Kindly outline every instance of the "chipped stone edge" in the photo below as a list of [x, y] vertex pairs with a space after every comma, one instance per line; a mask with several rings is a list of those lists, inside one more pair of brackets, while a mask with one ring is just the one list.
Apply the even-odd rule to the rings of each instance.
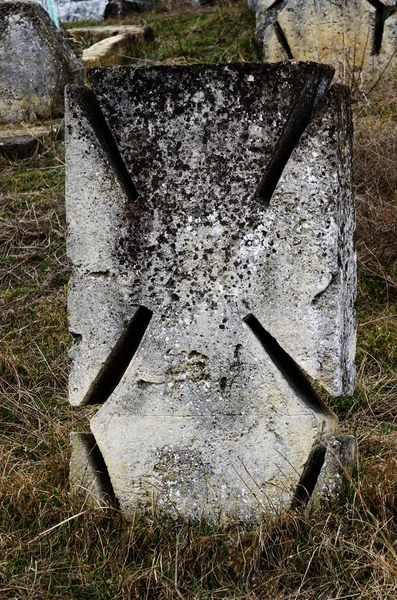
[[94, 452], [98, 450], [95, 438], [93, 434], [89, 432], [70, 432], [70, 438], [71, 452], [69, 474], [70, 493], [73, 501], [82, 505], [86, 508], [103, 508], [107, 507], [112, 499], [112, 490], [110, 490], [104, 481], [103, 474], [99, 469], [94, 457]]
[[356, 465], [358, 456], [357, 443], [354, 435], [345, 435], [331, 436], [328, 442], [325, 453], [324, 461], [314, 489], [307, 506], [307, 512], [328, 508], [333, 504], [342, 499], [348, 492]]

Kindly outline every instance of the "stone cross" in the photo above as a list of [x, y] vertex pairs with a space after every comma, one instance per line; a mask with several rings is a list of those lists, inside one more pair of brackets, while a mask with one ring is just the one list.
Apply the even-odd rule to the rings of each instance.
[[[67, 101], [67, 189], [68, 251], [74, 272], [69, 301], [70, 330], [75, 339], [69, 396], [72, 405], [101, 405], [89, 425], [106, 467], [108, 481], [126, 517], [155, 503], [160, 512], [194, 518], [255, 520], [266, 510], [283, 510], [293, 499], [299, 486], [307, 491], [313, 483], [312, 458], [337, 428], [336, 418], [314, 391], [310, 378], [335, 395], [352, 392], [354, 384], [354, 320], [355, 266], [352, 235], [354, 225], [350, 178], [352, 133], [348, 90], [340, 85], [329, 88], [333, 69], [314, 64], [242, 64], [215, 66], [128, 68], [92, 70], [89, 76], [93, 90], [70, 86]], [[71, 484], [101, 490], [91, 463], [92, 477], [79, 475], [89, 464], [90, 443], [74, 434]]]
[[330, 64], [335, 68], [338, 79], [355, 86], [360, 86], [364, 83], [368, 86], [374, 85], [388, 72], [393, 72], [397, 65], [397, 0], [257, 0], [257, 37], [263, 44], [265, 60], [272, 62], [289, 59], [302, 61], [313, 60]]

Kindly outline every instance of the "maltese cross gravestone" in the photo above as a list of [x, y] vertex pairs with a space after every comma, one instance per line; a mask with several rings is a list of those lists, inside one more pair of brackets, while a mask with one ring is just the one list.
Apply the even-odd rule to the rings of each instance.
[[337, 419], [313, 390], [310, 377], [334, 395], [352, 392], [354, 380], [355, 321], [354, 317], [355, 261], [352, 238], [354, 224], [351, 185], [351, 153], [352, 131], [348, 88], [329, 85], [334, 71], [325, 65], [284, 63], [211, 66], [93, 69], [89, 74], [92, 90], [70, 85], [67, 96], [67, 192], [68, 252], [74, 270], [69, 299], [70, 330], [75, 339], [68, 397], [72, 406], [99, 405], [90, 423], [91, 433], [72, 434], [71, 486], [75, 492], [80, 488], [100, 497], [107, 483], [127, 518], [137, 510], [145, 511], [155, 503], [160, 512], [194, 518], [257, 520], [264, 510], [281, 510], [292, 501], [299, 486], [310, 489], [315, 454], [337, 430]]

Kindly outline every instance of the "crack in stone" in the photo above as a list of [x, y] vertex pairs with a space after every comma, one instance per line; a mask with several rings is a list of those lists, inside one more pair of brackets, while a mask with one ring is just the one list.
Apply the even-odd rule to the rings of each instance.
[[291, 504], [291, 508], [296, 508], [300, 506], [306, 506], [311, 496], [318, 480], [324, 462], [326, 451], [326, 447], [324, 443], [319, 443], [314, 447], [307, 460], [295, 491], [294, 497]]
[[274, 28], [276, 36], [281, 46], [285, 52], [289, 60], [294, 60], [294, 56], [293, 56], [291, 48], [289, 44], [286, 36], [279, 22], [276, 20], [274, 23]]
[[73, 477], [81, 482], [75, 486], [77, 493], [84, 493], [94, 492], [90, 488], [90, 478], [93, 478], [97, 492], [104, 499], [108, 499], [114, 504], [119, 505], [117, 501], [106, 464], [102, 454], [96, 442], [94, 435], [90, 432], [80, 432], [78, 433], [73, 433], [74, 439], [77, 437], [81, 452], [82, 448], [86, 459], [86, 465], [82, 474], [79, 470], [73, 472]]
[[268, 27], [274, 24], [277, 20], [280, 13], [288, 4], [290, 0], [275, 0], [272, 5], [268, 7], [265, 13], [264, 18], [264, 23], [257, 32], [257, 41], [259, 42], [263, 41], [263, 37], [264, 33]]

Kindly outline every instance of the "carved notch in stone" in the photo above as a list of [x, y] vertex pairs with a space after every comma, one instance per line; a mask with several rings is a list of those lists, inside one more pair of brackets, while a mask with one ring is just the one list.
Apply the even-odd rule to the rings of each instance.
[[[110, 394], [91, 421], [91, 429], [106, 464], [114, 492], [126, 517], [151, 507], [154, 496], [161, 512], [195, 518], [257, 520], [264, 510], [281, 510], [291, 503], [308, 457], [337, 430], [336, 417], [316, 400], [304, 401], [296, 374], [302, 370], [333, 394], [350, 393], [353, 388], [355, 263], [352, 236], [354, 226], [351, 187], [351, 122], [348, 91], [340, 85], [327, 89], [332, 74], [328, 66], [301, 64], [128, 68], [90, 71], [93, 93], [73, 86], [67, 93], [67, 212], [69, 231], [68, 250], [74, 273], [69, 300], [70, 327], [75, 336], [69, 400], [74, 405], [85, 404], [94, 381], [98, 390], [107, 386], [106, 365], [132, 316], [143, 306], [153, 315], [130, 362], [113, 381]], [[252, 314], [272, 341], [271, 348], [247, 326], [246, 314]], [[271, 191], [263, 202], [255, 192], [270, 180]], [[97, 119], [92, 118], [88, 94], [95, 100]], [[300, 104], [310, 88], [311, 100], [305, 111]], [[282, 369], [275, 355], [282, 348]], [[296, 364], [292, 377], [285, 371]], [[275, 155], [282, 161], [273, 168]]]
[[70, 481], [72, 496], [77, 500], [83, 501], [85, 505], [94, 506], [100, 506], [107, 502], [115, 500], [112, 487], [106, 465], [96, 443], [93, 435], [88, 432], [71, 432], [70, 437], [71, 450], [70, 469], [71, 476]]

